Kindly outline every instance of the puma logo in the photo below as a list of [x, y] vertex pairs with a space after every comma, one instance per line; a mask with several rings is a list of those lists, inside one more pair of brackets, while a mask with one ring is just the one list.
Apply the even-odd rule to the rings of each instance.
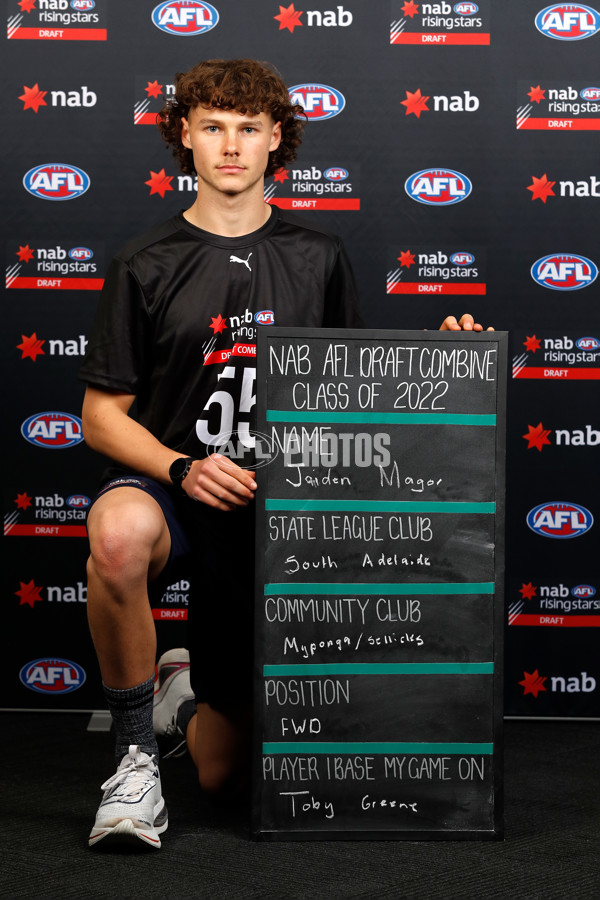
[[234, 255], [230, 255], [230, 262], [240, 263], [247, 267], [249, 271], [252, 271], [249, 262], [250, 257], [253, 255], [251, 251], [246, 259], [242, 259]]

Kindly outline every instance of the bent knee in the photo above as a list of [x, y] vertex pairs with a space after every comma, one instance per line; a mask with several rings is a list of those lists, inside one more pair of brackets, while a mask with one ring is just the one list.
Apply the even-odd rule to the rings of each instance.
[[145, 496], [140, 503], [135, 496], [130, 502], [103, 503], [99, 500], [92, 509], [88, 522], [88, 530], [91, 554], [88, 563], [88, 577], [96, 576], [106, 581], [121, 581], [125, 578], [147, 577], [149, 571], [153, 565], [162, 568], [167, 559], [170, 546], [169, 532], [160, 507], [150, 498], [148, 503]]

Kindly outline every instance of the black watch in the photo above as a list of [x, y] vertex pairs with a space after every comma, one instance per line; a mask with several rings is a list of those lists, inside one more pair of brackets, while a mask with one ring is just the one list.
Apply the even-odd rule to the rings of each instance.
[[192, 465], [195, 460], [191, 457], [178, 457], [171, 465], [169, 469], [169, 476], [173, 484], [181, 488], [182, 483], [188, 474]]

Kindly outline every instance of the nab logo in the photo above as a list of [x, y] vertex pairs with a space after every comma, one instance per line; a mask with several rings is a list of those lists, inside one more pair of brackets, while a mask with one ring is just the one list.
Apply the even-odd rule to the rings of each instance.
[[596, 101], [600, 100], [600, 88], [596, 87], [588, 87], [580, 91], [580, 97], [585, 100], [592, 101]]
[[257, 312], [254, 316], [254, 319], [258, 324], [263, 325], [270, 325], [274, 324], [275, 320], [274, 312], [270, 310], [265, 310]]
[[596, 593], [596, 589], [591, 585], [584, 584], [575, 586], [571, 589], [571, 593], [574, 597], [581, 598], [589, 599], [594, 597]]
[[28, 192], [38, 198], [56, 201], [69, 200], [80, 196], [87, 191], [90, 185], [90, 178], [82, 169], [66, 164], [43, 164], [28, 171], [24, 176], [23, 185]]
[[541, 504], [530, 511], [527, 516], [527, 523], [530, 529], [542, 536], [559, 539], [569, 539], [582, 535], [591, 529], [594, 520], [590, 511], [578, 504], [556, 501]]
[[600, 342], [597, 338], [593, 337], [582, 337], [576, 341], [576, 345], [578, 349], [585, 351], [594, 351], [600, 349]]
[[74, 662], [59, 658], [41, 658], [28, 663], [21, 669], [19, 674], [20, 680], [24, 686], [36, 692], [48, 694], [62, 694], [69, 693], [81, 687], [86, 679], [86, 674], [83, 668]]
[[471, 16], [476, 14], [479, 10], [478, 4], [471, 2], [461, 2], [454, 5], [454, 12], [458, 15], [462, 15]]
[[[584, 671], [578, 675], [568, 676], [542, 676], [537, 669], [530, 673], [523, 671], [524, 679], [517, 683], [523, 687], [523, 695], [532, 694], [537, 700], [539, 692], [546, 692], [549, 688], [551, 692], [566, 693], [595, 692], [597, 683], [596, 678]], [[546, 686], [548, 679], [550, 684]]]
[[595, 280], [598, 274], [598, 269], [594, 262], [582, 256], [574, 254], [551, 254], [536, 261], [533, 265], [531, 271], [531, 276], [539, 285], [553, 290], [568, 291], [577, 290], [588, 286]]
[[196, 0], [168, 0], [156, 6], [152, 13], [152, 23], [161, 30], [168, 34], [179, 36], [194, 36], [206, 33], [217, 25], [219, 18], [219, 14], [215, 8], [207, 3]]
[[23, 422], [21, 429], [22, 436], [33, 445], [47, 449], [64, 449], [77, 445], [83, 441], [82, 424], [80, 417], [61, 412], [46, 412], [32, 415]]
[[338, 182], [346, 180], [349, 176], [349, 172], [345, 169], [341, 167], [331, 167], [324, 171], [324, 177], [330, 181]]
[[566, 41], [581, 40], [592, 36], [600, 30], [600, 14], [592, 8], [581, 4], [570, 4], [562, 3], [547, 7], [538, 13], [535, 19], [535, 25], [540, 33], [550, 38]]
[[462, 266], [466, 266], [470, 265], [474, 263], [475, 259], [474, 255], [466, 251], [461, 252], [456, 252], [451, 255], [450, 260], [454, 265]]
[[452, 205], [462, 201], [468, 197], [473, 189], [470, 180], [464, 175], [451, 169], [427, 169], [413, 174], [405, 181], [405, 190], [410, 197], [418, 202], [432, 206], [439, 206]]
[[329, 119], [341, 113], [345, 106], [345, 97], [334, 88], [325, 85], [310, 83], [289, 87], [290, 101], [303, 107], [305, 114], [309, 121], [317, 121]]

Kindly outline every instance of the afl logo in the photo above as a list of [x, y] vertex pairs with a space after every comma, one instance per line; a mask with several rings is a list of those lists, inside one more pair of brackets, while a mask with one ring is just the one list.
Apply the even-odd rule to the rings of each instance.
[[156, 6], [152, 13], [152, 21], [156, 27], [168, 34], [179, 36], [194, 36], [206, 33], [217, 25], [219, 18], [217, 10], [210, 4], [196, 0], [168, 0]]
[[72, 9], [80, 11], [87, 11], [91, 10], [95, 8], [95, 0], [71, 0], [70, 5]]
[[454, 5], [454, 12], [458, 15], [475, 15], [479, 10], [478, 4], [471, 2], [461, 2]]
[[557, 40], [570, 41], [581, 40], [592, 36], [600, 30], [600, 14], [592, 8], [586, 5], [561, 3], [547, 7], [539, 12], [535, 19], [536, 28], [544, 35]]
[[345, 108], [345, 98], [340, 92], [331, 87], [320, 84], [307, 83], [294, 86], [289, 89], [290, 101], [303, 107], [304, 113], [309, 121], [315, 121], [329, 119], [339, 114]]
[[85, 495], [72, 495], [66, 499], [67, 504], [70, 508], [77, 509], [84, 509], [88, 508], [91, 504], [90, 498]]
[[23, 185], [28, 192], [37, 198], [59, 201], [72, 199], [81, 195], [90, 187], [90, 177], [82, 170], [74, 166], [54, 163], [55, 164], [43, 164], [28, 171], [24, 176]]
[[30, 443], [36, 446], [48, 449], [65, 449], [79, 444], [83, 440], [81, 419], [76, 416], [61, 412], [44, 412], [31, 416], [22, 423], [21, 432], [24, 438]]
[[596, 278], [599, 272], [596, 266], [590, 259], [574, 254], [551, 254], [536, 261], [533, 265], [531, 271], [532, 278], [541, 286], [555, 290], [566, 291], [576, 290], [589, 286]]
[[576, 341], [576, 345], [578, 349], [586, 351], [592, 351], [600, 349], [600, 342], [597, 338], [593, 337], [582, 337]]
[[41, 658], [25, 664], [20, 671], [19, 676], [21, 683], [26, 687], [36, 692], [48, 694], [65, 694], [74, 691], [82, 686], [86, 679], [86, 673], [82, 667], [71, 661], [59, 658]]
[[450, 257], [450, 261], [454, 264], [460, 266], [464, 266], [472, 264], [475, 260], [474, 255], [466, 251], [452, 253]]
[[349, 172], [345, 169], [341, 167], [331, 167], [324, 171], [324, 177], [331, 181], [335, 181], [337, 182], [346, 180], [349, 176]]
[[68, 254], [70, 258], [76, 261], [88, 260], [92, 258], [94, 254], [89, 248], [81, 247], [77, 247], [70, 249]]
[[593, 586], [585, 584], [575, 586], [571, 590], [571, 594], [576, 597], [585, 598], [591, 598], [595, 596], [596, 590]]
[[596, 101], [600, 100], [600, 87], [588, 87], [580, 91], [580, 97], [585, 100], [592, 101]]
[[254, 319], [258, 324], [263, 325], [270, 325], [274, 324], [275, 319], [273, 311], [269, 310], [258, 311], [254, 316]]
[[593, 517], [590, 511], [583, 507], [573, 503], [553, 501], [541, 504], [530, 511], [527, 516], [527, 524], [534, 532], [542, 536], [559, 539], [570, 539], [581, 535], [589, 531], [593, 524]]
[[472, 190], [472, 185], [469, 179], [461, 173], [448, 169], [426, 169], [413, 174], [405, 181], [405, 190], [410, 197], [418, 202], [432, 206], [453, 205], [467, 198]]

